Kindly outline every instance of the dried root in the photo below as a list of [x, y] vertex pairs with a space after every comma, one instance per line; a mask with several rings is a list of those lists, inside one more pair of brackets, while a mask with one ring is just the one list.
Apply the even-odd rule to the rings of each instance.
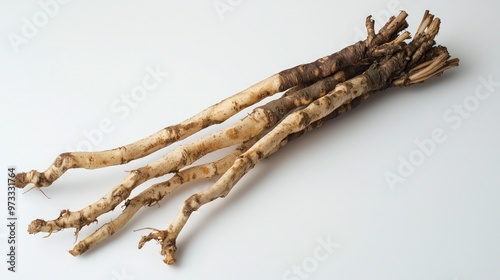
[[[371, 16], [366, 19], [367, 39], [347, 47], [338, 52], [308, 64], [300, 65], [280, 72], [210, 107], [179, 124], [165, 128], [152, 135], [131, 144], [107, 151], [85, 153], [81, 152], [66, 153], [59, 155], [51, 166], [42, 173], [34, 170], [16, 175], [16, 186], [22, 188], [31, 183], [37, 188], [49, 186], [70, 168], [83, 168], [92, 169], [121, 164], [143, 157], [212, 125], [223, 122], [238, 112], [278, 92], [286, 91], [283, 96], [254, 109], [249, 115], [229, 127], [205, 136], [177, 148], [159, 160], [130, 172], [128, 176], [96, 202], [78, 211], [63, 210], [57, 219], [47, 221], [38, 219], [29, 224], [28, 233], [46, 232], [50, 234], [66, 228], [75, 228], [77, 233], [84, 227], [97, 220], [99, 216], [112, 210], [124, 201], [125, 208], [118, 217], [107, 223], [82, 240], [69, 252], [73, 255], [80, 255], [113, 234], [124, 226], [142, 207], [154, 205], [189, 181], [219, 177], [212, 186], [189, 197], [183, 204], [180, 211], [166, 230], [152, 229], [151, 233], [140, 240], [139, 248], [152, 239], [157, 240], [161, 245], [165, 264], [175, 264], [176, 240], [191, 214], [210, 201], [227, 196], [236, 183], [259, 162], [303, 134], [321, 126], [327, 121], [355, 107], [377, 92], [392, 86], [408, 86], [442, 74], [446, 70], [458, 65], [458, 59], [451, 59], [445, 47], [435, 45], [434, 39], [439, 30], [440, 20], [426, 11], [414, 37], [409, 43], [404, 43], [411, 35], [403, 29], [407, 27], [405, 11], [393, 17], [376, 34]], [[232, 152], [217, 161], [197, 166], [189, 166], [194, 162], [207, 154], [231, 146], [237, 146]], [[134, 197], [129, 198], [135, 188], [146, 181], [170, 173], [174, 174], [169, 180], [151, 186]]]

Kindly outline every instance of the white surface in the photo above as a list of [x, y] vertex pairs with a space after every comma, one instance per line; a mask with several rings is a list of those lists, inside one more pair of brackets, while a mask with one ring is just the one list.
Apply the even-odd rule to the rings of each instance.
[[[74, 258], [66, 252], [74, 245], [73, 230], [65, 230], [44, 239], [42, 234], [27, 235], [26, 227], [35, 218], [53, 219], [64, 209], [77, 210], [96, 200], [125, 176], [124, 170], [134, 169], [162, 156], [173, 147], [128, 165], [99, 170], [71, 170], [45, 192], [50, 200], [37, 191], [18, 195], [18, 273], [9, 273], [3, 260], [0, 270], [3, 279], [92, 279], [318, 279], [424, 279], [441, 280], [500, 279], [500, 230], [499, 121], [500, 86], [463, 117], [448, 111], [465, 100], [471, 102], [482, 77], [500, 81], [496, 2], [418, 1], [271, 1], [220, 1], [233, 7], [219, 16], [211, 0], [177, 4], [172, 1], [75, 1], [59, 5], [53, 16], [15, 50], [9, 39], [13, 33], [21, 35], [24, 21], [43, 11], [37, 1], [3, 1], [0, 5], [0, 77], [2, 142], [1, 167], [16, 165], [19, 171], [44, 170], [59, 153], [73, 149], [86, 140], [84, 132], [98, 128], [100, 122], [107, 119], [112, 128], [92, 148], [99, 150], [126, 144], [186, 118], [206, 107], [280, 70], [317, 59], [361, 38], [365, 16], [372, 13], [376, 19], [385, 20], [388, 13], [404, 8], [409, 14], [410, 32], [415, 30], [426, 8], [442, 19], [442, 30], [437, 40], [461, 60], [461, 66], [425, 84], [402, 90], [394, 90], [376, 97], [347, 115], [294, 142], [247, 174], [228, 197], [209, 204], [193, 215], [178, 239], [177, 265], [169, 267], [163, 264], [159, 245], [152, 241], [139, 251], [136, 242], [149, 231], [132, 232], [143, 227], [167, 228], [184, 199], [194, 192], [208, 186], [209, 182], [190, 185], [156, 207], [144, 210], [127, 226], [108, 241], [81, 257]], [[413, 141], [431, 137], [435, 129], [441, 129], [444, 138], [406, 180], [391, 189], [383, 176], [387, 172], [397, 173], [401, 156], [406, 159], [419, 148]], [[120, 100], [148, 75], [147, 67], [170, 73], [133, 110]], [[81, 238], [119, 213], [119, 208], [80, 232]], [[0, 227], [1, 255], [5, 256], [7, 228]], [[334, 245], [328, 252], [318, 247], [329, 239]], [[6, 190], [0, 193], [0, 205], [6, 209]], [[302, 275], [292, 273], [293, 266], [304, 266]], [[0, 217], [5, 224], [6, 210], [2, 209]]]

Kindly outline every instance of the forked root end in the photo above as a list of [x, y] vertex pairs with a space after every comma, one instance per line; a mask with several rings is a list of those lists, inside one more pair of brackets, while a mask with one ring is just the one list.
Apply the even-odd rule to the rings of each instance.
[[143, 236], [139, 242], [138, 247], [140, 249], [148, 242], [152, 240], [156, 240], [160, 244], [162, 248], [161, 253], [164, 257], [164, 263], [170, 265], [175, 264], [176, 260], [174, 256], [176, 249], [177, 251], [176, 242], [176, 237], [172, 237], [170, 232], [167, 230], [153, 230], [149, 235]]

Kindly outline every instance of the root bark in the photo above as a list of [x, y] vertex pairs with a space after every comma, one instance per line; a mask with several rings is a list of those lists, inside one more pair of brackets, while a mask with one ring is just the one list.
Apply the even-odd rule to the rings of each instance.
[[[366, 18], [367, 38], [328, 56], [280, 72], [210, 107], [178, 124], [164, 128], [136, 142], [111, 150], [95, 152], [72, 152], [60, 154], [44, 172], [34, 170], [16, 175], [16, 186], [22, 188], [31, 183], [35, 188], [48, 187], [70, 169], [75, 168], [93, 169], [123, 164], [150, 154], [200, 131], [212, 125], [224, 122], [238, 112], [280, 92], [285, 92], [282, 96], [254, 109], [247, 116], [228, 127], [199, 138], [187, 144], [179, 146], [159, 160], [132, 171], [118, 184], [93, 203], [77, 211], [63, 210], [56, 219], [47, 221], [40, 219], [31, 222], [28, 228], [29, 233], [45, 232], [50, 234], [68, 228], [74, 228], [77, 234], [85, 226], [97, 221], [100, 216], [114, 209], [123, 202], [124, 208], [119, 215], [76, 244], [70, 252], [74, 256], [82, 254], [115, 233], [131, 220], [140, 209], [157, 204], [164, 198], [189, 182], [205, 179], [216, 179], [215, 183], [185, 200], [178, 214], [166, 230], [151, 229], [151, 233], [140, 238], [139, 249], [151, 240], [158, 240], [165, 263], [175, 264], [176, 240], [193, 212], [215, 199], [226, 197], [241, 178], [261, 161], [279, 150], [291, 141], [314, 129], [321, 127], [325, 122], [355, 108], [374, 94], [390, 87], [409, 86], [440, 75], [445, 71], [458, 65], [458, 59], [451, 59], [446, 48], [435, 44], [435, 38], [440, 28], [440, 20], [426, 10], [413, 39], [406, 43], [410, 36], [406, 20], [407, 14], [403, 11], [398, 16], [392, 17], [376, 34], [371, 16]], [[193, 166], [194, 162], [212, 152], [235, 145], [231, 152], [218, 160], [209, 163]], [[135, 188], [151, 179], [172, 173], [168, 180], [151, 186], [135, 196], [131, 197]]]

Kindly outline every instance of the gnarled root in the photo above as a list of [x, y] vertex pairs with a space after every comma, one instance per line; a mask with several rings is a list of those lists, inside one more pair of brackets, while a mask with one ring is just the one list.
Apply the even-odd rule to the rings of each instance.
[[[40, 219], [33, 221], [28, 228], [29, 233], [46, 232], [50, 234], [66, 228], [75, 228], [77, 235], [81, 228], [97, 221], [98, 217], [114, 209], [123, 201], [125, 208], [119, 215], [76, 244], [70, 253], [76, 256], [95, 246], [122, 228], [142, 207], [154, 205], [188, 182], [203, 179], [219, 178], [214, 184], [202, 191], [191, 195], [183, 204], [179, 212], [167, 230], [154, 229], [140, 240], [139, 248], [152, 239], [161, 244], [165, 264], [175, 263], [176, 240], [192, 213], [213, 200], [227, 196], [238, 181], [258, 163], [304, 133], [320, 127], [327, 121], [354, 108], [374, 94], [389, 87], [412, 85], [440, 75], [446, 70], [458, 65], [458, 59], [451, 59], [445, 47], [435, 45], [434, 39], [439, 30], [440, 20], [426, 11], [414, 37], [409, 43], [404, 42], [410, 37], [409, 32], [403, 30], [407, 27], [405, 11], [392, 18], [376, 34], [372, 17], [366, 18], [367, 38], [326, 57], [282, 71], [208, 108], [179, 124], [167, 127], [141, 140], [112, 150], [85, 153], [81, 152], [66, 153], [59, 155], [51, 166], [43, 172], [33, 171], [18, 174], [15, 179], [17, 187], [22, 188], [31, 183], [37, 188], [49, 186], [70, 168], [83, 168], [92, 169], [121, 164], [140, 158], [187, 137], [211, 125], [223, 122], [238, 112], [278, 92], [285, 92], [282, 96], [256, 108], [244, 118], [232, 125], [176, 148], [162, 158], [145, 166], [132, 171], [118, 184], [97, 201], [78, 211], [63, 210], [56, 219], [47, 221]], [[236, 146], [230, 153], [216, 161], [191, 167], [195, 161], [212, 152], [232, 146]], [[132, 193], [136, 187], [153, 178], [172, 173], [172, 178], [151, 186], [133, 197]]]

